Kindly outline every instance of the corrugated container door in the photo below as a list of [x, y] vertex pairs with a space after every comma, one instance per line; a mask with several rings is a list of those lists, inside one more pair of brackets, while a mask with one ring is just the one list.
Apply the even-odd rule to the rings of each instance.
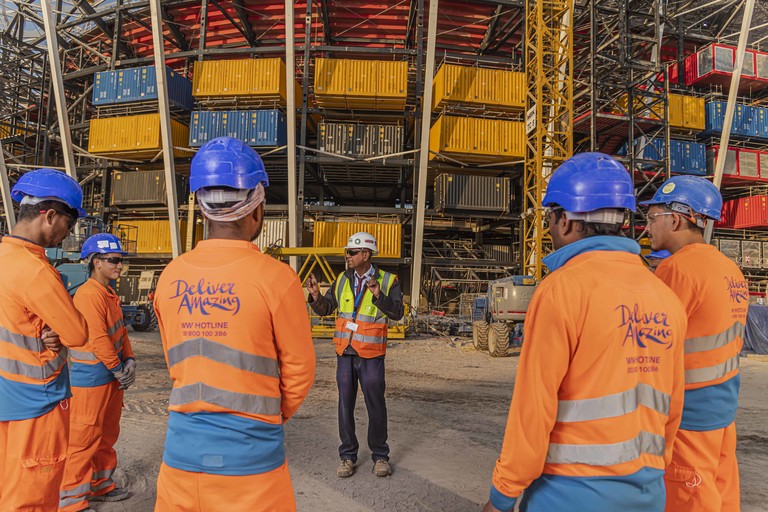
[[283, 62], [280, 58], [271, 58], [267, 59], [253, 59], [249, 62], [253, 69], [251, 73], [253, 82], [251, 84], [251, 93], [255, 96], [274, 99], [285, 98], [286, 94], [285, 70], [285, 66]]
[[684, 168], [686, 173], [703, 176], [706, 175], [706, 148], [704, 144], [688, 142], [686, 142], [686, 157], [684, 161]]
[[317, 102], [319, 106], [331, 108], [346, 108], [345, 96], [346, 92], [346, 66], [343, 60], [339, 59], [331, 59], [317, 58], [315, 66], [315, 85], [314, 89]]
[[352, 59], [346, 59], [345, 62], [348, 87], [346, 91], [346, 100], [347, 108], [355, 108], [374, 109], [377, 86], [376, 82], [379, 76], [379, 61], [360, 60]]
[[768, 179], [768, 152], [762, 151], [759, 155], [759, 167], [760, 177], [764, 179]]
[[705, 103], [704, 98], [692, 96], [683, 96], [683, 127], [693, 130], [705, 130]]
[[525, 154], [526, 146], [525, 127], [523, 122], [511, 121], [500, 121], [500, 125], [502, 129], [501, 134], [502, 153], [504, 156], [524, 158]]
[[465, 118], [461, 120], [470, 125], [474, 125], [473, 149], [472, 153], [477, 153], [490, 156], [501, 155], [501, 150], [500, 121], [492, 119], [469, 118]]
[[470, 94], [478, 69], [465, 66], [461, 66], [450, 64], [443, 64], [438, 72], [439, 78], [434, 81], [436, 91], [435, 106], [439, 105], [443, 103], [463, 103], [470, 102], [472, 98]]
[[725, 110], [725, 102], [713, 101], [706, 103], [705, 116], [705, 130], [708, 132], [715, 132], [722, 131], [723, 127]]
[[376, 108], [379, 110], [398, 110], [404, 107], [407, 99], [408, 75], [408, 61], [382, 61], [378, 63], [378, 76], [376, 86]]
[[[678, 140], [670, 140], [669, 153], [671, 172], [680, 173], [685, 172], [684, 163], [686, 156], [686, 143]], [[663, 146], [663, 139], [659, 139]]]
[[745, 240], [741, 241], [742, 249], [742, 264], [744, 268], [761, 268], [762, 263], [761, 252], [761, 242]]
[[670, 127], [677, 128], [681, 128], [685, 127], [684, 99], [682, 95], [669, 93], [668, 98], [668, 105], [669, 121]]
[[194, 66], [193, 81], [193, 96], [200, 97], [211, 96], [218, 92], [220, 92], [216, 82], [218, 77], [222, 71], [222, 67], [219, 61], [203, 60], [205, 61], [195, 61], [193, 65]]
[[755, 178], [759, 177], [759, 152], [754, 150], [740, 149], [737, 154], [738, 160], [738, 168], [739, 176], [744, 177]]
[[472, 86], [471, 92], [470, 92], [473, 103], [489, 105], [496, 105], [498, 102], [495, 91], [496, 87], [495, 70], [478, 68]]
[[498, 70], [495, 72], [497, 93], [500, 98], [500, 106], [512, 109], [521, 109], [525, 107], [525, 101], [527, 92], [526, 81], [527, 79], [525, 73], [513, 71], [504, 71]]

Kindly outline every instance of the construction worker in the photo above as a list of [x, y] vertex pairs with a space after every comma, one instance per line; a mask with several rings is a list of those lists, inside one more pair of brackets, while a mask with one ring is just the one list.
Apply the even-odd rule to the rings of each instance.
[[658, 265], [655, 275], [676, 293], [686, 308], [688, 321], [685, 343], [685, 401], [681, 425], [678, 432], [671, 463], [666, 467], [667, 511], [728, 512], [740, 510], [739, 476], [736, 455], [736, 438], [735, 419], [740, 385], [739, 356], [742, 346], [749, 299], [747, 282], [737, 265], [704, 240], [703, 232], [707, 219], [720, 220], [722, 199], [717, 188], [706, 179], [690, 176], [676, 176], [664, 183], [651, 200], [643, 203], [650, 205], [647, 225], [653, 250], [668, 250], [672, 254]]
[[293, 269], [263, 253], [249, 241], [258, 237], [263, 227], [265, 187], [270, 183], [262, 161], [255, 151], [237, 139], [221, 137], [207, 142], [192, 159], [189, 184], [209, 225], [209, 239], [199, 242], [195, 248], [171, 262], [161, 274], [155, 292], [154, 302], [165, 354], [173, 383], [165, 450], [157, 485], [156, 511], [209, 512], [240, 510], [272, 512], [294, 511], [296, 506], [284, 451], [284, 423], [294, 415], [314, 382], [315, 354], [300, 281]]
[[86, 214], [82, 207], [82, 189], [76, 181], [60, 171], [40, 169], [22, 175], [12, 189], [12, 199], [20, 204], [18, 220], [10, 235], [4, 236], [0, 245], [0, 382], [0, 511], [53, 511], [57, 509], [69, 434], [69, 406], [70, 388], [66, 347], [76, 348], [84, 345], [88, 337], [86, 322], [75, 307], [59, 275], [46, 258], [45, 247], [57, 247], [73, 228], [78, 218]]
[[646, 256], [645, 259], [649, 267], [654, 272], [660, 262], [671, 255], [668, 250], [660, 250], [658, 251], [653, 251]]
[[676, 296], [647, 270], [640, 257], [640, 245], [621, 234], [627, 210], [636, 210], [631, 176], [619, 162], [601, 153], [583, 153], [566, 160], [551, 176], [543, 203], [555, 251], [543, 259], [551, 273], [539, 284], [526, 314], [525, 335], [502, 450], [493, 473], [491, 495], [483, 511], [521, 511], [660, 512], [665, 509], [664, 468], [670, 457], [683, 406], [683, 341], [686, 325], [685, 311]]
[[338, 418], [341, 443], [339, 450], [341, 462], [336, 475], [343, 478], [353, 476], [359, 445], [355, 432], [354, 411], [359, 381], [368, 413], [368, 443], [374, 464], [373, 471], [376, 476], [385, 477], [391, 474], [387, 428], [387, 414], [385, 396], [385, 358], [389, 320], [399, 321], [404, 315], [402, 291], [396, 276], [377, 268], [370, 260], [378, 251], [376, 238], [368, 232], [357, 232], [350, 237], [345, 248], [347, 270], [338, 276], [324, 296], [320, 294], [317, 280], [311, 273], [307, 280], [308, 300], [313, 311], [320, 316], [328, 316], [338, 309], [333, 340], [337, 356], [337, 372], [336, 377], [339, 394]]
[[109, 284], [120, 277], [125, 253], [119, 239], [112, 234], [100, 233], [90, 237], [83, 243], [80, 258], [87, 261], [90, 278], [78, 288], [73, 302], [88, 323], [89, 341], [84, 347], [70, 351], [72, 396], [70, 403], [70, 438], [58, 510], [63, 512], [92, 511], [88, 502], [105, 501], [121, 501], [130, 497], [130, 493], [116, 486], [112, 478], [117, 465], [117, 458], [114, 446], [119, 436], [124, 390], [131, 386], [135, 379], [136, 363], [125, 325], [120, 300]]

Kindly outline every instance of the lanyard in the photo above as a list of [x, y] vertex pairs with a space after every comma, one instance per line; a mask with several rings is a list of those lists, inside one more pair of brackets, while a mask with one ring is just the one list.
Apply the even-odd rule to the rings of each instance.
[[[353, 310], [353, 321], [355, 320], [358, 313], [358, 309], [361, 303], [363, 297], [367, 289], [367, 286], [364, 282], [359, 292], [356, 293], [354, 301]], [[362, 278], [358, 278], [361, 280], [362, 282]]]

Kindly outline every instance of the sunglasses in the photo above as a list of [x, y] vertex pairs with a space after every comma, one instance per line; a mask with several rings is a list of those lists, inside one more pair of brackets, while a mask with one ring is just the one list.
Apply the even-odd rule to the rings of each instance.
[[112, 264], [117, 265], [123, 263], [124, 259], [123, 257], [110, 257], [108, 258], [98, 258], [99, 260], [106, 261]]
[[346, 252], [346, 254], [350, 256], [354, 256], [358, 254], [363, 251], [360, 249], [348, 249]]
[[[68, 223], [68, 231], [72, 231], [78, 219], [77, 217], [69, 213], [55, 209], [51, 208], [55, 213], [61, 215], [69, 217], [70, 219]], [[48, 209], [47, 211], [42, 209], [38, 211], [42, 214], [47, 213]]]

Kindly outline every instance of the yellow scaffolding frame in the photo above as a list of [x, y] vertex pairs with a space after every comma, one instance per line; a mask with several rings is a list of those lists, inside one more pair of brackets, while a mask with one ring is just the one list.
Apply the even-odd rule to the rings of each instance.
[[[336, 247], [330, 248], [304, 247], [300, 248], [286, 248], [279, 247], [266, 249], [265, 253], [283, 261], [290, 257], [300, 257], [305, 258], [298, 272], [302, 285], [304, 285], [309, 276], [318, 267], [327, 283], [332, 283], [336, 278], [331, 267], [326, 258], [330, 256], [336, 256], [343, 257], [345, 249]], [[312, 327], [313, 337], [322, 338], [332, 338], [335, 325], [335, 316], [322, 317], [315, 314], [309, 306], [307, 307]], [[405, 303], [405, 313], [403, 319], [395, 323], [390, 322], [388, 333], [388, 339], [404, 339], [410, 328], [410, 306]]]

